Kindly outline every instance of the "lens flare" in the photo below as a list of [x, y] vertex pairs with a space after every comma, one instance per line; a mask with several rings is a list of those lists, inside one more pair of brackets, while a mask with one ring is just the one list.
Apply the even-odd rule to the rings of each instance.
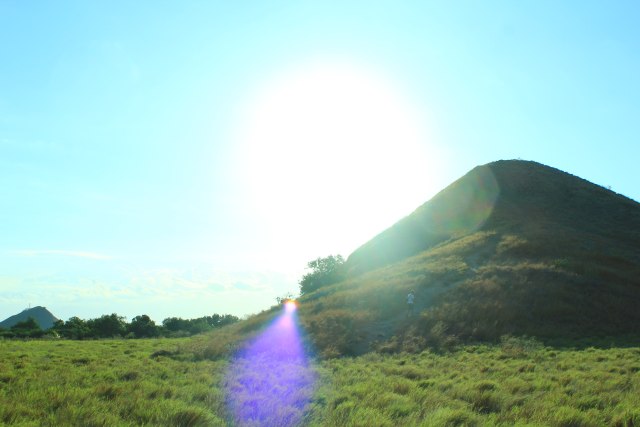
[[247, 343], [238, 351], [229, 367], [225, 380], [226, 404], [235, 424], [239, 426], [259, 425], [272, 426], [295, 426], [300, 424], [306, 407], [310, 402], [314, 391], [316, 374], [304, 350], [296, 312], [297, 306], [296, 301], [287, 301], [284, 305], [284, 310], [262, 333]]
[[288, 300], [284, 303], [285, 313], [290, 313], [294, 312], [297, 308], [297, 304], [296, 301], [292, 300]]

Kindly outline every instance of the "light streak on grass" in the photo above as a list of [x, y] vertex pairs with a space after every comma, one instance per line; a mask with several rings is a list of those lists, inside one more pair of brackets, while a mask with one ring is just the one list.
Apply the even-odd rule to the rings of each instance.
[[303, 347], [297, 316], [297, 306], [292, 300], [284, 304], [284, 311], [262, 332], [238, 351], [231, 363], [226, 376], [225, 387], [227, 407], [237, 425], [244, 426], [294, 426], [300, 424], [306, 407], [311, 400], [315, 388], [316, 376]]

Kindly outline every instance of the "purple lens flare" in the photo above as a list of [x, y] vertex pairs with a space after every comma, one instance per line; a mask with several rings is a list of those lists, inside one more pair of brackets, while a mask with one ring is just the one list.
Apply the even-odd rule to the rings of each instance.
[[237, 425], [242, 426], [295, 426], [301, 423], [306, 407], [311, 401], [314, 390], [316, 375], [304, 350], [297, 315], [297, 306], [293, 300], [285, 303], [283, 312], [276, 317], [269, 326], [240, 349], [231, 362], [225, 380], [225, 387], [227, 407]]

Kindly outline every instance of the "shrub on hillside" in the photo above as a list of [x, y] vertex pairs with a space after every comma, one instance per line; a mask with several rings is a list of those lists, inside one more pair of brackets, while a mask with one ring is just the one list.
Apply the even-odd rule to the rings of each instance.
[[305, 274], [299, 282], [301, 295], [307, 294], [327, 285], [337, 282], [345, 278], [343, 266], [344, 260], [341, 255], [330, 255], [327, 257], [321, 258], [311, 261], [307, 264], [307, 268], [311, 270], [310, 272]]

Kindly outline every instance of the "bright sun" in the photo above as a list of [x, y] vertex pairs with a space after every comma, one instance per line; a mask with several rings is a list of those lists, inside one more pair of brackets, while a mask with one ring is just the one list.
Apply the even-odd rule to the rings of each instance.
[[431, 146], [424, 124], [425, 116], [387, 80], [363, 68], [342, 64], [313, 63], [293, 70], [268, 84], [252, 100], [243, 115], [239, 149], [240, 174], [254, 203], [252, 209], [271, 228], [274, 249], [307, 247], [317, 256], [340, 252], [345, 255], [411, 211], [433, 194], [432, 178], [439, 161], [435, 146]]

